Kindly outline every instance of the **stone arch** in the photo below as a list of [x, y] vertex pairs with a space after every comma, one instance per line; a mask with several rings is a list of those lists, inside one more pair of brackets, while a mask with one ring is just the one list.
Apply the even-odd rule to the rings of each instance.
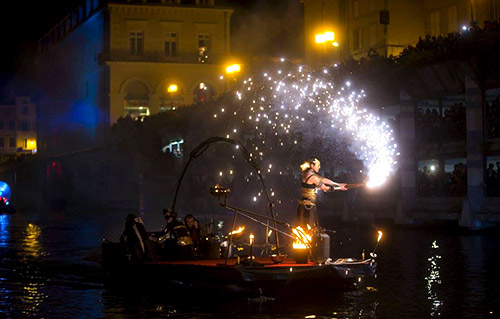
[[[185, 87], [181, 80], [170, 78], [166, 78], [157, 85], [156, 90], [156, 94], [158, 95], [160, 107], [160, 111], [170, 110], [177, 107], [181, 106], [185, 104], [184, 95]], [[173, 92], [169, 92], [168, 90], [171, 85], [177, 85], [177, 91]]]
[[120, 92], [123, 97], [123, 114], [127, 116], [131, 116], [135, 118], [142, 118], [150, 115], [150, 110], [149, 106], [150, 102], [150, 96], [151, 89], [147, 82], [137, 78], [131, 78], [123, 83], [121, 87]]
[[148, 92], [148, 94], [153, 91], [148, 81], [140, 77], [131, 77], [123, 82], [120, 86], [119, 92], [121, 93], [119, 94], [126, 94], [126, 89], [131, 83], [138, 82], [142, 84], [147, 88]]
[[199, 80], [201, 81], [197, 81], [190, 91], [193, 96], [193, 102], [196, 103], [200, 103], [212, 100], [215, 96], [216, 95], [215, 86], [211, 81], [203, 80]]

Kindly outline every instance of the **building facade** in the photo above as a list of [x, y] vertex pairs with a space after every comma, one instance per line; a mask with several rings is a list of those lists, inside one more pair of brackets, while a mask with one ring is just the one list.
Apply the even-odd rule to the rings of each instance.
[[99, 145], [103, 142], [106, 130], [122, 116], [128, 115], [141, 117], [160, 112], [173, 110], [177, 107], [204, 101], [222, 93], [225, 89], [225, 83], [220, 78], [229, 56], [231, 9], [216, 7], [213, 0], [178, 1], [124, 1], [86, 0], [73, 12], [66, 17], [39, 41], [40, 53], [37, 62], [36, 79], [39, 102], [40, 125], [39, 129], [40, 151], [54, 154]]
[[13, 158], [23, 154], [29, 154], [36, 153], [37, 149], [37, 126], [36, 105], [31, 101], [29, 97], [17, 97], [10, 99], [5, 99], [0, 102], [0, 147], [1, 161]]
[[[498, 19], [500, 15], [500, 0], [481, 1], [461, 0], [417, 1], [405, 0], [303, 0], [304, 4], [304, 12], [305, 56], [306, 64], [317, 67], [340, 62], [351, 57], [358, 59], [367, 55], [372, 51], [384, 56], [397, 55], [408, 45], [414, 45], [420, 37], [445, 35], [451, 32], [458, 31], [469, 26], [471, 21], [482, 23], [487, 20]], [[334, 40], [317, 43], [315, 36], [325, 32], [334, 32], [335, 36]], [[338, 42], [338, 46], [333, 46], [334, 42]]]

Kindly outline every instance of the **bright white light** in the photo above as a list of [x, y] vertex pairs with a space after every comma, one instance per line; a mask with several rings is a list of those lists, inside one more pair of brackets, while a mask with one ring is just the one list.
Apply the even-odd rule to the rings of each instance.
[[[302, 129], [304, 125], [315, 125], [320, 129], [327, 128], [333, 132], [339, 132], [349, 137], [349, 143], [358, 158], [363, 161], [365, 167], [362, 171], [368, 175], [367, 187], [382, 186], [395, 170], [398, 153], [392, 130], [387, 123], [368, 110], [362, 108], [360, 104], [365, 96], [364, 91], [354, 92], [350, 89], [352, 82], [347, 81], [343, 87], [338, 87], [332, 82], [302, 66], [288, 70], [283, 70], [284, 66], [280, 64], [280, 68], [266, 72], [254, 80], [249, 79], [243, 84], [242, 93], [238, 92], [237, 97], [247, 107], [238, 112], [242, 119], [255, 121], [255, 133], [257, 137], [271, 134], [278, 137], [291, 134]], [[252, 150], [256, 151], [256, 157], [250, 155], [251, 159], [262, 157], [272, 143], [261, 143], [258, 148], [254, 144]], [[273, 169], [269, 168], [271, 174], [285, 171], [276, 162]], [[299, 145], [298, 140], [292, 138], [288, 144]], [[285, 146], [282, 140], [278, 140], [276, 145]], [[274, 80], [281, 71], [283, 73], [278, 80]]]
[[467, 29], [467, 28], [464, 24], [462, 27], [463, 32], [464, 31], [468, 30]]

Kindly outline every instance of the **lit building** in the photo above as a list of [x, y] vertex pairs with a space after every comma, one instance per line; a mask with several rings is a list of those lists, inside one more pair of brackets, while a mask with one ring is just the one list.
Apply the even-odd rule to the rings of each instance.
[[[496, 0], [487, 1], [455, 0], [422, 1], [402, 0], [301, 0], [304, 4], [304, 12], [305, 56], [306, 64], [313, 66], [327, 65], [344, 60], [350, 57], [358, 59], [369, 54], [370, 51], [387, 56], [400, 54], [404, 47], [415, 44], [420, 37], [445, 35], [451, 32], [458, 31], [469, 25], [471, 20], [482, 23], [486, 20], [497, 19], [500, 15], [500, 2]], [[333, 32], [335, 36], [334, 40], [317, 41], [317, 36], [326, 32]]]
[[39, 54], [36, 70], [39, 100], [39, 126], [40, 151], [56, 153], [98, 145], [102, 142], [107, 128], [124, 115], [141, 117], [174, 109], [179, 106], [205, 101], [223, 92], [226, 84], [219, 78], [224, 72], [224, 64], [229, 54], [231, 9], [215, 7], [214, 0], [194, 0], [121, 1], [85, 0], [80, 6], [67, 16], [39, 41]]
[[36, 107], [29, 97], [17, 97], [10, 99], [5, 99], [0, 101], [0, 152], [2, 161], [8, 159], [24, 154], [36, 153], [37, 149], [37, 126]]

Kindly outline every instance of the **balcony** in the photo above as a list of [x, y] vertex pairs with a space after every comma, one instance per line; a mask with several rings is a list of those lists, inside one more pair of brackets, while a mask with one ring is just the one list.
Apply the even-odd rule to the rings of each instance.
[[198, 53], [178, 53], [175, 57], [167, 56], [161, 51], [146, 51], [139, 55], [134, 55], [128, 50], [115, 50], [105, 53], [99, 53], [99, 62], [102, 63], [110, 61], [115, 62], [144, 62], [167, 63], [203, 64], [217, 64], [222, 62], [222, 55], [209, 54], [208, 59], [204, 57], [202, 63]]

